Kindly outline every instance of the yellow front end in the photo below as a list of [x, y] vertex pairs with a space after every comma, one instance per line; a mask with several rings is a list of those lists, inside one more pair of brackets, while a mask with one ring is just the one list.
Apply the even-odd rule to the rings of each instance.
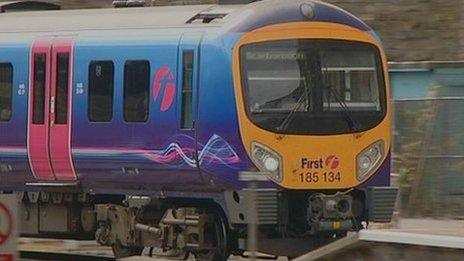
[[[269, 149], [280, 157], [281, 176], [272, 180], [284, 188], [291, 189], [343, 189], [355, 187], [369, 179], [386, 159], [389, 153], [391, 145], [390, 128], [391, 107], [388, 101], [390, 94], [387, 85], [389, 87], [387, 65], [385, 55], [380, 47], [380, 43], [369, 33], [350, 27], [338, 24], [315, 22], [300, 22], [268, 26], [245, 34], [234, 49], [233, 67], [234, 71], [234, 82], [242, 141], [252, 159], [256, 146]], [[284, 134], [268, 130], [257, 125], [252, 121], [247, 113], [246, 103], [243, 88], [240, 53], [241, 47], [248, 44], [280, 40], [286, 39], [314, 39], [337, 40], [368, 43], [380, 49], [381, 65], [384, 77], [383, 81], [385, 90], [386, 107], [384, 116], [380, 123], [370, 129], [343, 134], [314, 135]], [[375, 148], [382, 150], [380, 162], [376, 163], [376, 169], [369, 171], [369, 175], [361, 177], [358, 176], [359, 160], [358, 156], [372, 144], [381, 144]]]

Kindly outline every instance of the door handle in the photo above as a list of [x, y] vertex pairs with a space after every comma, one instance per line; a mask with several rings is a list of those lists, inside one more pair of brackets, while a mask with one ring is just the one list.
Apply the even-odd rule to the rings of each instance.
[[53, 96], [51, 97], [50, 108], [50, 113], [53, 114], [54, 114], [55, 108], [55, 97]]
[[50, 122], [51, 126], [54, 125], [54, 120], [55, 116], [54, 118], [55, 108], [55, 98], [53, 95], [50, 100], [50, 120], [51, 120]]

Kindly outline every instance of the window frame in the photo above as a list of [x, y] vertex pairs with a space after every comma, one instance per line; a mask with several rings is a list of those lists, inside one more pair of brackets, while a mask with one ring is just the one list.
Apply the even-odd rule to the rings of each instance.
[[[194, 109], [194, 97], [195, 75], [195, 49], [186, 49], [182, 51], [182, 72], [181, 70], [182, 76], [181, 92], [180, 103], [180, 129], [185, 130], [191, 130], [195, 128], [194, 124], [195, 120]], [[190, 85], [187, 89], [186, 80], [186, 64], [186, 57], [190, 54], [192, 68], [191, 66]], [[189, 99], [190, 105], [187, 111], [186, 103], [184, 103], [184, 99], [189, 93]], [[191, 121], [186, 122], [186, 112], [189, 112]]]
[[[58, 125], [64, 125], [68, 124], [69, 112], [68, 103], [69, 105], [69, 94], [70, 82], [69, 84], [71, 73], [71, 65], [70, 67], [71, 56], [69, 52], [58, 52], [56, 55], [56, 82], [55, 86], [56, 90], [55, 97], [55, 112], [54, 110], [55, 121], [54, 123]], [[60, 63], [59, 59], [62, 58], [59, 56], [65, 57], [66, 61], [66, 74], [64, 79], [61, 79], [62, 74], [60, 73], [60, 69], [65, 69], [59, 67]], [[59, 103], [60, 92], [60, 80], [62, 80], [66, 87], [63, 93], [65, 97], [63, 105]], [[62, 120], [59, 116], [59, 111], [63, 110], [64, 117]]]
[[[268, 40], [248, 43], [240, 46], [238, 55], [239, 61], [240, 79], [240, 83], [242, 91], [243, 106], [247, 117], [256, 127], [274, 133], [288, 135], [298, 135], [302, 136], [306, 135], [321, 136], [342, 135], [371, 130], [379, 125], [384, 121], [389, 109], [388, 105], [387, 88], [384, 70], [383, 58], [379, 47], [371, 43], [362, 41], [350, 40], [328, 39], [323, 38], [319, 39], [289, 38], [290, 39]], [[362, 45], [372, 50], [375, 55], [376, 71], [378, 79], [379, 97], [381, 108], [381, 112], [369, 112], [359, 111], [354, 113], [361, 115], [360, 118], [368, 116], [372, 118], [376, 117], [372, 123], [365, 124], [362, 128], [353, 128], [350, 130], [321, 128], [308, 130], [277, 130], [275, 127], [265, 126], [254, 116], [258, 115], [250, 110], [249, 104], [250, 98], [248, 78], [248, 70], [245, 57], [246, 49], [256, 46], [276, 43], [276, 44], [288, 42], [289, 41], [314, 42], [319, 45], [324, 42], [329, 43], [341, 44]], [[322, 102], [315, 108], [323, 108]], [[327, 113], [322, 111], [316, 111], [316, 113]], [[360, 119], [355, 118], [357, 123]], [[317, 94], [322, 96], [322, 93]], [[338, 112], [330, 112], [333, 113], [340, 113]]]
[[[11, 80], [10, 81], [10, 94], [8, 98], [9, 108], [9, 115], [8, 119], [2, 120], [0, 116], [0, 123], [7, 123], [11, 121], [13, 117], [14, 93], [13, 94], [14, 89], [14, 85], [13, 87], [14, 81], [14, 67], [12, 63], [10, 62], [0, 62], [0, 68], [2, 68], [4, 66], [10, 70], [9, 75]], [[1, 110], [0, 112], [1, 114]]]
[[[113, 60], [91, 60], [88, 66], [88, 84], [87, 107], [87, 118], [89, 122], [94, 123], [111, 123], [114, 118], [114, 112], [115, 90], [115, 65]], [[91, 80], [94, 78], [90, 78], [94, 75], [92, 68], [92, 66], [99, 64], [110, 64], [112, 73], [110, 78], [111, 82], [111, 111], [109, 119], [100, 120], [92, 118], [91, 104], [91, 96], [93, 88], [91, 87], [96, 84], [92, 84], [97, 80]]]
[[[150, 118], [150, 105], [151, 101], [150, 97], [151, 81], [151, 64], [149, 60], [145, 59], [135, 59], [133, 60], [127, 60], [124, 62], [123, 81], [123, 88], [122, 93], [123, 91], [122, 110], [122, 115], [124, 123], [129, 124], [144, 124], [148, 122]], [[136, 121], [128, 120], [126, 116], [126, 111], [127, 91], [129, 84], [127, 80], [128, 76], [128, 69], [129, 63], [143, 63], [147, 65], [146, 93], [147, 95], [146, 114], [144, 119], [140, 121]]]
[[[35, 53], [33, 59], [33, 77], [32, 81], [33, 85], [32, 100], [32, 124], [37, 125], [44, 125], [46, 122], [46, 116], [47, 116], [45, 112], [46, 108], [46, 104], [47, 76], [48, 71], [47, 68], [47, 53], [43, 52]], [[42, 103], [37, 105], [36, 101], [38, 88], [37, 89], [38, 77], [38, 67], [37, 58], [41, 56], [43, 57], [43, 75], [42, 98]], [[37, 108], [40, 106], [42, 110], [41, 118], [36, 118], [41, 115], [38, 115]]]

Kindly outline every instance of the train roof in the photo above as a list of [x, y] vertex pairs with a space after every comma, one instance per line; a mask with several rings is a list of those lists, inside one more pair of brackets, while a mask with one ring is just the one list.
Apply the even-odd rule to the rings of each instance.
[[[4, 33], [9, 32], [43, 32], [95, 30], [125, 29], [138, 28], [136, 29], [164, 27], [186, 26], [186, 22], [197, 14], [212, 10], [221, 9], [217, 12], [230, 12], [228, 8], [211, 5], [196, 5], [194, 6], [175, 6], [155, 7], [133, 8], [95, 9], [73, 10], [49, 11], [38, 11], [11, 13], [5, 13], [0, 15], [0, 32]], [[232, 6], [233, 10], [238, 6]]]
[[53, 33], [77, 33], [85, 31], [92, 31], [169, 28], [200, 28], [223, 27], [228, 31], [243, 32], [252, 30], [264, 26], [278, 23], [304, 21], [321, 21], [345, 24], [366, 31], [371, 29], [356, 17], [334, 6], [319, 1], [303, 0], [266, 0], [245, 5], [209, 5], [175, 6], [132, 8], [44, 11], [19, 12], [15, 13], [0, 13], [0, 34]]

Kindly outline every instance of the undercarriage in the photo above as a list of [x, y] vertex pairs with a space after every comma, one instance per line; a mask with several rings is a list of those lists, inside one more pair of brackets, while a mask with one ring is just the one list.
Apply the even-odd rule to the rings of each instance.
[[[273, 189], [266, 189], [227, 191], [214, 198], [163, 198], [143, 196], [121, 196], [50, 192], [29, 192], [18, 194], [23, 213], [22, 228], [22, 235], [46, 237], [86, 239], [95, 238], [100, 245], [111, 246], [117, 258], [137, 255], [160, 256], [179, 259], [184, 259], [192, 255], [198, 260], [226, 260], [229, 255], [241, 255], [250, 248], [250, 237], [255, 235], [258, 240], [253, 249], [267, 254], [294, 257], [324, 245], [346, 235], [347, 231], [356, 231], [366, 227], [369, 221], [389, 223], [396, 198], [396, 189], [384, 187], [375, 187], [360, 190], [332, 191], [281, 191]], [[255, 226], [255, 231], [249, 230]]]

